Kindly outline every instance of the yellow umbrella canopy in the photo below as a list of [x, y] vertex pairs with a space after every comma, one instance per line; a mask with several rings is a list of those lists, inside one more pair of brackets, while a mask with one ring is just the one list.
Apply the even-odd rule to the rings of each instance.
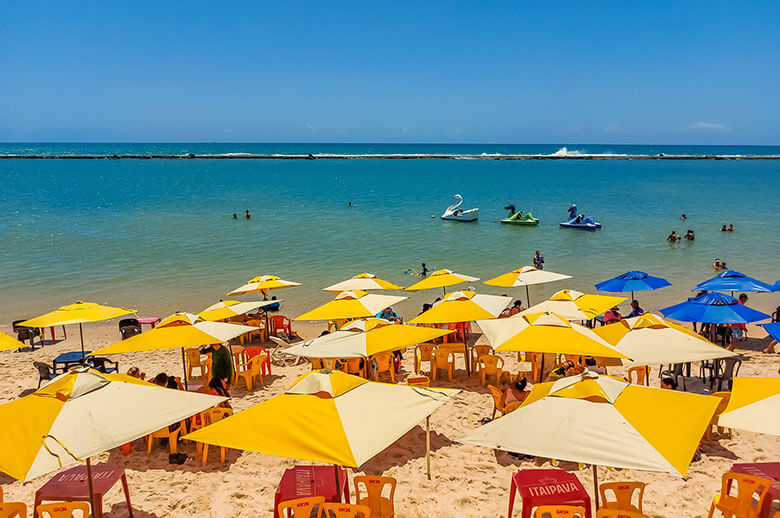
[[487, 320], [482, 320], [477, 322], [489, 342], [495, 350], [558, 354], [564, 354], [629, 359], [626, 355], [584, 326], [572, 323], [557, 314], [547, 312], [534, 314], [519, 314], [508, 318]]
[[551, 382], [536, 384], [520, 408], [459, 438], [459, 442], [549, 458], [611, 467], [673, 473], [684, 477], [704, 432], [715, 412], [719, 398], [629, 384], [615, 378], [588, 373]]
[[378, 318], [369, 318], [350, 322], [337, 331], [285, 349], [285, 353], [314, 358], [350, 358], [367, 357], [384, 352], [411, 346], [443, 336], [454, 331], [392, 323], [386, 320]]
[[355, 290], [365, 291], [378, 290], [399, 290], [404, 288], [391, 282], [381, 279], [370, 273], [361, 273], [349, 279], [325, 288], [324, 291], [335, 293], [340, 293], [344, 291]]
[[414, 292], [427, 289], [442, 288], [467, 282], [479, 281], [479, 278], [469, 276], [452, 272], [451, 270], [445, 269], [440, 269], [432, 273], [420, 281], [407, 288], [406, 291]]
[[523, 313], [530, 314], [545, 312], [553, 312], [569, 320], [589, 320], [604, 313], [611, 308], [627, 300], [625, 297], [598, 295], [586, 294], [573, 290], [565, 289], [556, 293], [547, 300], [529, 308]]
[[477, 294], [471, 291], [464, 290], [452, 292], [436, 303], [428, 310], [409, 321], [415, 324], [432, 324], [468, 322], [497, 317], [511, 301], [511, 297], [498, 296]]
[[131, 441], [198, 413], [219, 403], [226, 398], [167, 389], [124, 375], [103, 374], [83, 368], [61, 375], [35, 392], [0, 406], [0, 470], [17, 479], [27, 481]]
[[268, 301], [243, 302], [230, 300], [226, 301], [221, 301], [208, 307], [199, 313], [198, 316], [203, 319], [209, 321], [216, 321], [225, 320], [240, 315], [271, 305], [282, 302], [281, 298], [276, 300]]
[[720, 415], [718, 419], [719, 426], [744, 430], [754, 432], [780, 436], [780, 377], [734, 377], [731, 394], [726, 408]]
[[241, 295], [251, 293], [264, 293], [269, 290], [300, 286], [302, 284], [300, 283], [284, 280], [277, 276], [264, 274], [253, 278], [243, 285], [227, 294], [229, 296]]
[[423, 388], [373, 382], [338, 371], [314, 371], [300, 377], [288, 391], [187, 435], [185, 439], [221, 446], [271, 455], [353, 467], [359, 467], [393, 443], [453, 397], [460, 390]]
[[315, 309], [297, 317], [293, 320], [333, 320], [372, 317], [384, 309], [400, 302], [409, 297], [372, 294], [362, 291], [351, 291], [341, 292], [335, 299]]
[[21, 342], [10, 336], [0, 331], [0, 351], [22, 348], [26, 346]]
[[530, 305], [530, 297], [528, 289], [529, 285], [539, 284], [572, 278], [571, 276], [538, 269], [532, 266], [524, 266], [484, 282], [482, 284], [501, 287], [514, 287], [525, 286], [529, 307]]

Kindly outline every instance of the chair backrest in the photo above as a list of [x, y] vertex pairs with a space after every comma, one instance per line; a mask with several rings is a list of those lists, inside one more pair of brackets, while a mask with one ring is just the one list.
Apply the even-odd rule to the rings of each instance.
[[51, 503], [38, 505], [36, 509], [37, 513], [43, 517], [41, 518], [70, 518], [74, 517], [83, 518], [88, 518], [90, 510], [89, 504], [85, 502], [55, 502]]
[[[644, 489], [646, 484], [642, 482], [608, 482], [600, 484], [599, 489], [603, 507], [610, 509], [625, 511], [642, 512], [642, 505]], [[636, 506], [632, 502], [634, 494], [639, 495]]]
[[740, 359], [734, 358], [726, 358], [722, 361], [724, 361], [723, 374], [723, 378], [727, 380], [737, 376], [742, 362]]
[[713, 417], [713, 422], [717, 422], [718, 417], [726, 408], [730, 399], [731, 392], [727, 392], [723, 391], [724, 392], [717, 392], [710, 394], [715, 397], [719, 397], [721, 400], [718, 405], [716, 409], [715, 413]]
[[342, 360], [343, 367], [345, 372], [352, 374], [356, 374], [361, 372], [361, 365], [364, 365], [364, 359], [357, 357], [355, 358], [349, 358]]
[[474, 351], [474, 355], [478, 358], [485, 355], [492, 355], [494, 352], [493, 348], [489, 345], [476, 345], [471, 349]]
[[[634, 366], [636, 367], [631, 367], [627, 370], [627, 374], [628, 382], [638, 384], [645, 384], [646, 370], [646, 366]], [[635, 377], [637, 381], [631, 381]]]
[[[727, 510], [741, 518], [759, 518], [764, 501], [767, 497], [771, 484], [769, 480], [759, 477], [733, 472], [725, 472], [722, 477], [722, 484], [718, 508]], [[755, 500], [754, 495], [759, 495]], [[732, 494], [736, 491], [736, 495]]]
[[41, 380], [47, 380], [51, 379], [52, 372], [51, 371], [51, 366], [47, 364], [42, 362], [34, 361], [33, 364], [38, 370]]
[[649, 518], [645, 515], [637, 512], [626, 511], [617, 509], [602, 508], [597, 511], [596, 518]]
[[118, 326], [120, 330], [124, 327], [129, 326], [134, 326], [140, 328], [141, 328], [141, 325], [138, 319], [134, 318], [127, 318], [125, 319], [121, 319], [118, 324]]
[[316, 358], [310, 358], [311, 365], [313, 370], [318, 370], [323, 368], [323, 364], [322, 359]]
[[[395, 478], [382, 476], [355, 476], [353, 478], [357, 504], [369, 506], [371, 517], [382, 517], [394, 515], [393, 505], [395, 488], [397, 483]], [[388, 514], [382, 514], [384, 510]], [[383, 507], [383, 501], [386, 503]]]
[[[244, 325], [249, 326], [255, 327], [259, 327], [264, 326], [264, 322], [262, 320], [256, 319], [251, 319], [244, 322]], [[253, 331], [251, 332], [255, 332], [257, 331]]]
[[491, 373], [496, 372], [498, 368], [503, 368], [504, 362], [503, 358], [497, 355], [488, 354], [478, 357], [478, 362], [480, 369], [484, 369], [486, 373]]
[[534, 514], [534, 518], [555, 518], [560, 517], [583, 518], [586, 516], [584, 507], [580, 506], [564, 505], [543, 505], [537, 507]]
[[201, 417], [203, 421], [203, 425], [206, 426], [212, 424], [229, 416], [234, 414], [231, 408], [211, 408], [201, 412]]
[[684, 364], [682, 363], [678, 363], [673, 365], [673, 374], [675, 378], [675, 379], [679, 376], [684, 377]]
[[389, 352], [386, 352], [373, 355], [372, 358], [376, 363], [376, 372], [383, 372], [388, 371], [393, 368], [393, 354]]
[[268, 350], [262, 347], [258, 346], [249, 346], [244, 348], [244, 354], [248, 361], [255, 356], [262, 353], [268, 355]]
[[314, 496], [312, 497], [302, 498], [291, 500], [281, 502], [278, 506], [278, 513], [281, 518], [288, 518], [292, 517], [297, 518], [309, 518], [313, 509], [317, 505], [321, 505], [325, 502], [325, 498], [321, 496]]
[[291, 334], [291, 320], [287, 316], [281, 315], [274, 315], [269, 318], [270, 333], [275, 334], [280, 329], [287, 334]]
[[343, 503], [338, 502], [334, 503], [326, 502], [320, 506], [320, 518], [371, 518], [371, 511], [369, 507], [364, 505]]
[[431, 361], [431, 354], [434, 349], [437, 345], [430, 343], [421, 343], [416, 346], [415, 350], [415, 354], [419, 356], [420, 361]]
[[260, 354], [256, 355], [249, 359], [250, 368], [250, 372], [253, 376], [257, 376], [261, 374], [263, 365], [267, 360], [267, 354]]
[[510, 413], [520, 407], [524, 403], [521, 401], [513, 401], [511, 402], [506, 404], [504, 408], [504, 414], [506, 414]]
[[189, 365], [197, 367], [201, 366], [201, 354], [199, 348], [186, 348], [185, 351], [186, 359]]
[[491, 394], [493, 398], [495, 408], [502, 410], [504, 407], [504, 395], [502, 391], [498, 388], [492, 385], [488, 385], [487, 387]]

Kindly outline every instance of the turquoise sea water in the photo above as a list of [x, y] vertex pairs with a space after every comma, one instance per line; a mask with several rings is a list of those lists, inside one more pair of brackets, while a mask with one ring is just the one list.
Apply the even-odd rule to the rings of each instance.
[[[199, 311], [256, 274], [273, 273], [305, 286], [273, 293], [288, 300], [288, 314], [331, 298], [319, 289], [366, 270], [406, 286], [417, 280], [402, 272], [424, 263], [487, 279], [531, 262], [534, 250], [542, 250], [549, 270], [574, 275], [573, 280], [532, 288], [531, 297], [538, 300], [564, 286], [592, 292], [594, 283], [635, 268], [668, 278], [674, 286], [640, 297], [647, 310], [687, 297], [695, 284], [713, 276], [712, 262], [717, 256], [731, 267], [770, 283], [780, 278], [780, 235], [776, 218], [780, 188], [780, 161], [519, 161], [429, 160], [280, 161], [270, 160], [1, 160], [0, 165], [0, 241], [4, 250], [0, 256], [0, 312], [4, 321], [28, 317], [80, 299], [138, 308], [145, 314], [165, 314], [178, 310]], [[1, 144], [0, 154], [37, 153], [379, 153], [553, 153], [562, 146], [461, 145], [269, 144]], [[569, 150], [594, 153], [780, 154], [780, 147], [568, 146]], [[455, 192], [464, 196], [464, 208], [480, 207], [480, 222], [468, 224], [441, 221], [439, 217]], [[602, 231], [588, 232], [557, 228], [571, 202], [603, 224]], [[497, 224], [509, 202], [541, 219], [539, 227], [519, 227]], [[408, 315], [418, 313], [420, 304], [440, 294], [423, 292], [395, 309]], [[697, 241], [669, 244], [665, 239], [672, 229], [682, 234], [689, 228], [696, 231]], [[750, 300], [765, 310], [780, 304], [778, 295], [757, 295]], [[474, 284], [480, 292], [501, 293], [509, 291]], [[734, 233], [720, 233], [720, 225], [734, 223]], [[252, 220], [231, 218], [250, 208]]]

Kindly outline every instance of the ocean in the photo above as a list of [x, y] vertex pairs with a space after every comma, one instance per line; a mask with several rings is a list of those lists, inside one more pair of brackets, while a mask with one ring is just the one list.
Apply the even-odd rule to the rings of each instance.
[[[520, 160], [0, 160], [0, 244], [1, 313], [6, 322], [33, 316], [82, 299], [139, 309], [142, 315], [165, 315], [175, 311], [200, 311], [255, 275], [269, 272], [304, 285], [272, 293], [285, 300], [282, 312], [294, 316], [333, 297], [320, 289], [365, 270], [407, 287], [418, 279], [403, 272], [426, 264], [486, 279], [530, 263], [535, 250], [543, 251], [546, 269], [574, 276], [570, 280], [531, 288], [532, 303], [566, 287], [593, 292], [595, 283], [636, 268], [667, 279], [674, 285], [656, 292], [636, 294], [646, 309], [654, 310], [688, 297], [696, 284], [713, 276], [712, 261], [718, 257], [732, 268], [770, 283], [780, 279], [780, 236], [776, 219], [780, 189], [780, 160]], [[0, 144], [0, 154], [111, 154], [338, 153], [562, 154], [561, 145], [329, 144]], [[566, 153], [603, 154], [780, 155], [780, 146], [642, 146], [566, 145]], [[602, 230], [590, 232], [558, 228], [571, 202], [603, 224]], [[462, 208], [480, 207], [478, 223], [446, 222], [438, 218], [457, 192], [465, 198]], [[509, 203], [541, 219], [538, 228], [498, 224]], [[417, 294], [395, 308], [404, 315], [418, 314], [421, 304], [441, 295], [439, 291]], [[751, 296], [750, 304], [766, 311], [780, 305], [780, 296], [768, 294]], [[669, 243], [665, 238], [672, 230], [683, 233], [693, 228], [697, 240]], [[525, 297], [525, 291], [493, 288], [472, 282], [477, 291]], [[734, 233], [720, 232], [721, 225], [734, 224]], [[251, 221], [242, 217], [249, 208]]]

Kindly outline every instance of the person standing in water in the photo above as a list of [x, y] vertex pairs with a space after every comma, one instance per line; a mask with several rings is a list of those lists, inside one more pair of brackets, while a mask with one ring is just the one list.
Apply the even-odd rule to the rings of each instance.
[[233, 216], [232, 216], [235, 221], [237, 218], [237, 214], [235, 213], [233, 213]]
[[426, 263], [422, 263], [422, 270], [421, 274], [423, 277], [427, 277], [428, 273], [429, 273]]
[[544, 266], [544, 257], [540, 255], [540, 250], [536, 250], [534, 258], [533, 256], [533, 263], [535, 268], [539, 270], [543, 270]]
[[251, 217], [249, 209], [246, 209], [245, 214], [245, 218], [247, 219], [251, 219]]

